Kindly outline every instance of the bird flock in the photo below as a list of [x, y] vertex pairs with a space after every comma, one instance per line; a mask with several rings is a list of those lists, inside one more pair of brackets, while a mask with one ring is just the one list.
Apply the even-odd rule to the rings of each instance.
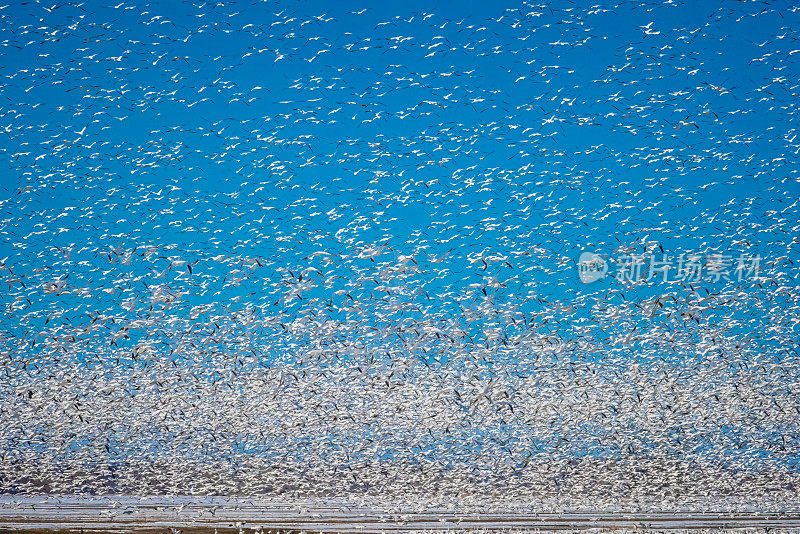
[[[0, 7], [0, 493], [68, 493], [430, 496], [512, 498], [547, 495], [607, 501], [725, 496], [786, 500], [800, 490], [800, 204], [800, 10], [794, 2], [656, 1], [580, 3], [567, 0], [456, 5], [233, 1], [146, 3], [137, 0], [46, 2], [35, 0]], [[583, 284], [577, 260], [586, 251], [615, 264], [633, 253], [668, 263], [685, 254], [760, 257], [759, 270], [746, 277], [607, 277]]]

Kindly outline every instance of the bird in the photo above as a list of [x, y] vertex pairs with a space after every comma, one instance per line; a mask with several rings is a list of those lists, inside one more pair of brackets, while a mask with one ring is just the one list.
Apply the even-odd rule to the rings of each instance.
[[[739, 2], [698, 13], [696, 4], [642, 2], [595, 6], [560, 0], [542, 6], [524, 1], [467, 11], [429, 13], [415, 5], [361, 7], [277, 1], [266, 8], [258, 2], [182, 3], [169, 6], [22, 3], [1, 8], [0, 203], [0, 492], [4, 499], [42, 495], [115, 495], [107, 513], [118, 517], [133, 496], [173, 494], [285, 499], [312, 514], [304, 499], [346, 498], [358, 514], [375, 501], [408, 522], [412, 506], [503, 503], [531, 513], [573, 506], [699, 506], [702, 513], [725, 505], [788, 511], [800, 487], [798, 355], [800, 233], [796, 7]], [[232, 511], [223, 503], [210, 514], [230, 528]]]

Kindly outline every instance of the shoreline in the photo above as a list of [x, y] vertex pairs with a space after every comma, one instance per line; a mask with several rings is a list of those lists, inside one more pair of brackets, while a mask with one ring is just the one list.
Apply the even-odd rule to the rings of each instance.
[[388, 532], [498, 532], [601, 531], [632, 530], [636, 531], [745, 530], [800, 531], [800, 505], [788, 502], [783, 509], [757, 509], [757, 503], [728, 510], [709, 511], [700, 506], [695, 510], [642, 510], [635, 507], [598, 510], [584, 509], [555, 511], [545, 502], [494, 503], [484, 506], [463, 502], [453, 502], [448, 506], [419, 507], [394, 501], [346, 499], [316, 499], [282, 500], [274, 498], [159, 496], [142, 497], [126, 496], [0, 496], [0, 532], [52, 533], [57, 532], [110, 532], [190, 534], [237, 532], [305, 532], [378, 534]]

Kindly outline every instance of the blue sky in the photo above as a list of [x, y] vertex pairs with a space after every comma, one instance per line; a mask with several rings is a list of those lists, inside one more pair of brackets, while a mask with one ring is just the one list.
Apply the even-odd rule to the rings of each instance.
[[[719, 392], [743, 380], [740, 369], [765, 365], [753, 382], [783, 410], [791, 410], [796, 372], [798, 229], [798, 9], [789, 2], [672, 2], [604, 4], [388, 3], [376, 8], [349, 2], [156, 4], [86, 2], [80, 6], [10, 5], [0, 10], [0, 160], [2, 164], [0, 255], [4, 265], [2, 343], [12, 388], [36, 382], [38, 376], [87, 369], [86, 381], [101, 376], [120, 381], [151, 372], [138, 356], [147, 351], [161, 364], [211, 381], [218, 366], [246, 375], [275, 366], [356, 366], [367, 352], [379, 371], [394, 369], [400, 356], [415, 362], [402, 380], [415, 385], [415, 367], [437, 365], [443, 376], [464, 371], [488, 380], [503, 376], [525, 381], [542, 363], [543, 353], [518, 345], [533, 336], [568, 360], [596, 365], [610, 373], [641, 363], [655, 384], [664, 365], [702, 390], [698, 368], [726, 369]], [[624, 254], [760, 256], [761, 279], [624, 284], [609, 276], [592, 284], [580, 283], [576, 262], [582, 251], [597, 252], [614, 266]], [[664, 450], [681, 458], [707, 451], [732, 462], [751, 456], [781, 464], [798, 459], [796, 446], [775, 445], [797, 435], [797, 427], [769, 407], [762, 414], [764, 425], [740, 417], [737, 424], [759, 436], [744, 452], [732, 450], [733, 431], [716, 421], [693, 449], [677, 438]], [[628, 450], [591, 424], [579, 428], [565, 415], [562, 427], [578, 433], [572, 454], [625, 455]], [[517, 435], [553, 445], [552, 435], [494, 421], [472, 438]], [[454, 454], [451, 441], [428, 444], [434, 455]], [[264, 445], [248, 437], [236, 450], [262, 450]], [[45, 427], [28, 446], [46, 443], [54, 430]], [[119, 444], [118, 456], [145, 454]], [[336, 344], [336, 363], [320, 363]], [[464, 428], [483, 425], [467, 413]], [[642, 444], [658, 439], [643, 431]]]

